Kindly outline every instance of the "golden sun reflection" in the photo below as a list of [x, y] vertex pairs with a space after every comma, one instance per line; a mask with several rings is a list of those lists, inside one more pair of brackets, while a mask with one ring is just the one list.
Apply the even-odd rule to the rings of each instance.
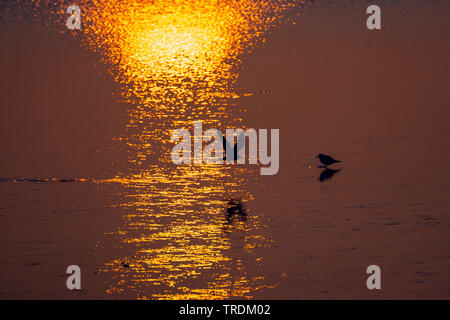
[[128, 151], [128, 161], [119, 175], [106, 182], [119, 182], [124, 188], [123, 200], [118, 206], [124, 209], [123, 223], [114, 234], [128, 252], [105, 264], [100, 270], [112, 273], [114, 281], [106, 292], [116, 295], [132, 291], [140, 299], [198, 299], [251, 298], [258, 289], [272, 287], [262, 275], [248, 269], [258, 265], [262, 259], [258, 254], [258, 247], [270, 245], [270, 241], [262, 236], [260, 230], [266, 226], [255, 211], [247, 221], [238, 221], [231, 223], [224, 218], [225, 206], [230, 197], [236, 197], [245, 201], [253, 200], [249, 185], [256, 185], [259, 170], [248, 166], [186, 165], [176, 167], [170, 162], [171, 136], [172, 130], [182, 127], [192, 129], [193, 120], [202, 120], [205, 126], [223, 129], [227, 127], [246, 127], [242, 124], [241, 109], [234, 106], [232, 100], [240, 96], [234, 89], [239, 69], [240, 57], [256, 45], [264, 42], [263, 34], [281, 20], [288, 9], [299, 5], [302, 1], [236, 0], [156, 0], [152, 1], [120, 0], [84, 1], [86, 14], [84, 31], [88, 48], [101, 54], [116, 80], [122, 87], [122, 100], [127, 107], [128, 118], [127, 133], [115, 139]]

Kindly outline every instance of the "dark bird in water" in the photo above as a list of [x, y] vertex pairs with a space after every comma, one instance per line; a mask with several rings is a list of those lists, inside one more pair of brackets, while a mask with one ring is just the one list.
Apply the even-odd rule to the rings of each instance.
[[335, 170], [327, 168], [326, 169], [322, 171], [319, 177], [320, 182], [321, 181], [325, 181], [328, 180], [332, 178], [334, 174], [342, 170]]
[[130, 265], [124, 262], [122, 262], [122, 267], [126, 268], [130, 268]]
[[327, 155], [321, 154], [320, 154], [315, 158], [319, 158], [320, 162], [325, 165], [326, 168], [329, 165], [336, 163], [340, 163], [341, 161], [333, 159], [332, 157]]
[[[227, 149], [229, 149], [233, 148], [234, 161], [237, 161], [240, 157], [238, 156], [238, 152], [242, 147], [242, 142], [240, 142], [240, 138], [242, 137], [239, 137], [233, 147], [229, 144], [225, 136], [223, 136], [223, 151], [224, 149], [223, 155], [223, 159], [225, 162], [227, 154]], [[238, 148], [238, 142], [239, 143], [239, 150]]]

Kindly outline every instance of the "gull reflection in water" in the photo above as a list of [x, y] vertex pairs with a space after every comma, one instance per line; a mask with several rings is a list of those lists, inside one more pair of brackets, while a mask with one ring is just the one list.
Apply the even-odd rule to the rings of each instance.
[[241, 200], [232, 198], [229, 202], [228, 200], [227, 206], [226, 219], [228, 223], [232, 223], [234, 219], [236, 219], [240, 221], [247, 221], [247, 213], [245, 209]]
[[341, 169], [333, 170], [335, 169], [326, 168], [326, 169], [322, 171], [318, 179], [322, 182], [325, 181], [329, 180], [337, 173], [341, 171]]

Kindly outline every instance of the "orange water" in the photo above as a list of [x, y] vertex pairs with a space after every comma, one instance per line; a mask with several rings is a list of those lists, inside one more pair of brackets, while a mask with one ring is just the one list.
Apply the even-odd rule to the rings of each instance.
[[[312, 5], [295, 1], [178, 1], [80, 1], [83, 12], [82, 31], [63, 31], [66, 14], [56, 9], [43, 24], [44, 11], [31, 9], [37, 18], [10, 18], [0, 29], [3, 40], [0, 61], [4, 76], [1, 81], [0, 219], [1, 223], [0, 298], [106, 298], [183, 299], [259, 298], [274, 299], [354, 298], [449, 298], [448, 131], [448, 5], [443, 0], [432, 5], [399, 3], [382, 7], [382, 31], [370, 31], [365, 28], [365, 6], [348, 2], [338, 5], [323, 1]], [[170, 159], [172, 129], [184, 127], [192, 132], [194, 120], [202, 120], [205, 128], [280, 128], [280, 172], [274, 176], [261, 176], [258, 165], [174, 165]], [[330, 154], [343, 162], [333, 167], [339, 171], [326, 181], [319, 181], [318, 153]], [[71, 292], [65, 288], [65, 268], [74, 263], [82, 269], [82, 291]], [[382, 269], [382, 291], [369, 291], [366, 287], [366, 268], [374, 263]], [[247, 219], [226, 220], [226, 206], [231, 198], [241, 199], [248, 214]]]

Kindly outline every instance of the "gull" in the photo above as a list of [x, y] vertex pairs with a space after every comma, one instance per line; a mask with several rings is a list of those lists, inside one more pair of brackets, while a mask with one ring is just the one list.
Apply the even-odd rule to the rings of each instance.
[[227, 139], [224, 135], [223, 137], [223, 150], [224, 148], [223, 160], [226, 161], [227, 155], [227, 149], [229, 150], [233, 149], [234, 161], [236, 161], [242, 157], [238, 154], [239, 150], [243, 147], [244, 144], [242, 139], [241, 141], [241, 136], [239, 136], [236, 143], [232, 146], [228, 143]]
[[332, 164], [341, 162], [341, 161], [333, 159], [331, 156], [322, 154], [320, 154], [315, 158], [319, 158], [320, 162], [325, 165], [325, 167]]

